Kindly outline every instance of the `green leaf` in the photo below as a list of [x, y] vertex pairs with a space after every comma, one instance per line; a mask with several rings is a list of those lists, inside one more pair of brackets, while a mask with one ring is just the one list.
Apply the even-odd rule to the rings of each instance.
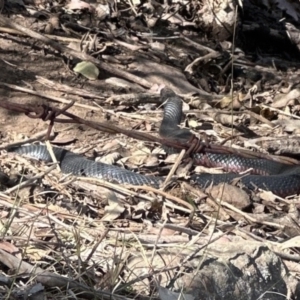
[[82, 61], [75, 66], [73, 70], [74, 71], [82, 75], [90, 80], [96, 80], [98, 77], [99, 73], [99, 69], [91, 62], [86, 61]]

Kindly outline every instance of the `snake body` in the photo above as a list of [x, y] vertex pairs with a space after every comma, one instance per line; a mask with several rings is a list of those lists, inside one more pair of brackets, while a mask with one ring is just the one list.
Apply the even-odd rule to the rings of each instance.
[[[52, 147], [55, 156], [60, 165], [61, 171], [66, 174], [70, 173], [79, 176], [84, 176], [102, 179], [118, 183], [125, 183], [135, 185], [150, 185], [156, 187], [158, 187], [162, 180], [162, 178], [153, 176], [147, 176], [130, 171], [116, 166], [94, 161], [86, 158], [83, 156], [64, 149], [56, 147]], [[52, 159], [45, 145], [30, 145], [17, 148], [13, 150], [14, 152], [28, 156], [35, 159], [42, 160], [46, 162], [52, 162]]]
[[[213, 154], [208, 153], [204, 154], [194, 154], [194, 162], [209, 167], [222, 167], [227, 171], [243, 171], [252, 168], [254, 174], [247, 175], [243, 177], [237, 174], [232, 173], [222, 174], [207, 174], [193, 175], [192, 180], [200, 187], [204, 187], [210, 184], [218, 184], [222, 182], [229, 182], [239, 177], [242, 184], [249, 189], [259, 188], [271, 191], [275, 194], [283, 197], [294, 194], [300, 194], [300, 166], [293, 166], [263, 159], [256, 159], [244, 158], [237, 155]], [[57, 147], [53, 147], [54, 154], [61, 167], [62, 173], [71, 173], [75, 175], [92, 177], [120, 183], [125, 183], [135, 185], [148, 185], [158, 187], [163, 181], [163, 177], [153, 176], [148, 176], [137, 173], [115, 166], [93, 161], [73, 152]], [[181, 121], [182, 113], [182, 101], [175, 93], [167, 89], [163, 89], [161, 93], [162, 101], [166, 100], [164, 104], [164, 114], [159, 133], [162, 137], [175, 138], [181, 141], [188, 141], [191, 135], [190, 131], [186, 129], [180, 129], [178, 126]], [[11, 150], [17, 153], [26, 155], [32, 158], [49, 162], [53, 161], [45, 145], [30, 145], [16, 148]]]

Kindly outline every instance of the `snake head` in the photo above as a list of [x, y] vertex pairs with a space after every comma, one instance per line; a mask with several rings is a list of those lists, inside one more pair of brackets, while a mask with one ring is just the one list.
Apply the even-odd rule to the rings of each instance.
[[163, 103], [167, 100], [172, 97], [178, 97], [176, 93], [174, 91], [167, 87], [165, 87], [161, 89], [160, 94], [162, 102]]

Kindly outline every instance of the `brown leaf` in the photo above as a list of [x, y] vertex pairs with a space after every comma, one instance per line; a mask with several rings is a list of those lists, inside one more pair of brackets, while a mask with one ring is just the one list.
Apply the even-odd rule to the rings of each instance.
[[19, 258], [21, 258], [21, 254], [19, 248], [16, 247], [12, 244], [6, 241], [1, 241], [0, 244], [0, 249], [1, 249], [9, 253], [14, 254]]
[[144, 147], [142, 148], [137, 150], [133, 152], [131, 156], [126, 158], [123, 158], [122, 161], [123, 162], [127, 161], [126, 162], [136, 166], [141, 166], [139, 165], [145, 164], [145, 163], [151, 152], [149, 148], [148, 147]]
[[120, 157], [120, 153], [118, 152], [112, 152], [114, 153], [110, 153], [104, 156], [98, 158], [95, 160], [106, 164], [112, 164], [116, 162]]
[[274, 101], [271, 106], [275, 108], [280, 108], [284, 107], [289, 104], [291, 104], [293, 100], [294, 100], [300, 96], [300, 89], [295, 89], [286, 94], [279, 94], [275, 96]]
[[239, 209], [243, 209], [250, 205], [251, 203], [249, 196], [247, 193], [238, 187], [226, 183], [222, 183], [215, 186], [213, 186], [207, 189], [207, 192], [213, 196], [211, 197], [217, 198], [234, 206]]
[[107, 191], [106, 195], [109, 204], [105, 207], [105, 214], [101, 220], [104, 221], [111, 221], [116, 219], [123, 213], [125, 209], [122, 202], [119, 200], [115, 193], [111, 191]]

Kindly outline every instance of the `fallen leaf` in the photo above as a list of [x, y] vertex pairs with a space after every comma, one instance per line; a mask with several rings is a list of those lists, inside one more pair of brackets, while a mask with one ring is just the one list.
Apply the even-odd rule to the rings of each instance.
[[235, 206], [235, 207], [239, 209], [243, 209], [249, 206], [251, 203], [249, 196], [247, 193], [238, 187], [226, 183], [222, 183], [215, 186], [209, 187], [207, 190], [212, 197], [219, 199], [224, 202], [228, 203]]
[[279, 94], [274, 97], [274, 102], [270, 105], [275, 108], [280, 108], [284, 107], [289, 104], [291, 104], [291, 103], [294, 99], [299, 98], [300, 94], [300, 89], [294, 89], [287, 94]]
[[123, 213], [125, 209], [122, 202], [119, 200], [115, 193], [111, 191], [107, 191], [106, 196], [108, 201], [108, 205], [105, 208], [105, 214], [101, 220], [104, 221], [111, 221], [116, 219]]
[[98, 68], [92, 63], [87, 61], [83, 61], [79, 63], [73, 68], [73, 71], [82, 75], [90, 80], [96, 80], [98, 77], [99, 73], [100, 73]]
[[95, 8], [86, 2], [79, 0], [71, 0], [69, 4], [66, 5], [66, 9], [71, 10], [81, 10], [86, 9], [90, 12], [94, 12]]
[[283, 251], [283, 249], [292, 248], [299, 248], [300, 246], [300, 236], [295, 236], [297, 237], [294, 237], [281, 244], [280, 243], [280, 247]]
[[1, 249], [7, 252], [15, 255], [19, 253], [18, 257], [21, 258], [21, 254], [19, 248], [16, 247], [12, 244], [6, 241], [1, 241], [0, 244], [0, 249]]
[[124, 163], [126, 162], [132, 164], [136, 166], [139, 166], [144, 164], [151, 153], [150, 149], [148, 147], [144, 147], [135, 151], [134, 151], [130, 157], [123, 158], [121, 161]]
[[95, 160], [95, 161], [107, 164], [112, 164], [116, 162], [120, 157], [120, 153], [118, 152], [114, 152], [110, 153], [106, 155], [100, 157]]
[[27, 246], [29, 247], [26, 247], [25, 253], [29, 256], [31, 260], [38, 261], [39, 261], [45, 257], [45, 256], [49, 254], [50, 250], [44, 250], [37, 248], [36, 248], [32, 246]]

